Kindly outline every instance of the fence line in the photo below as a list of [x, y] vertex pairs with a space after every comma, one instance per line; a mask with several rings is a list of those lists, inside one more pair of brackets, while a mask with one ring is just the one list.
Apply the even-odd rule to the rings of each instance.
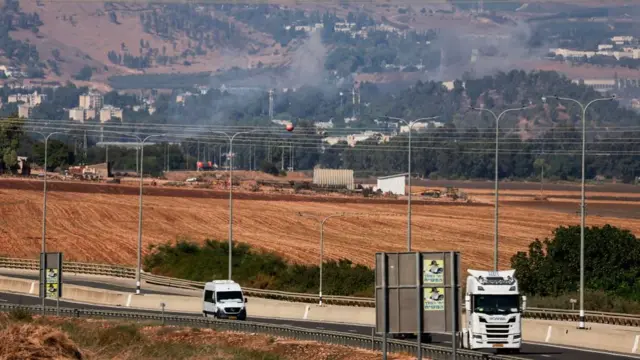
[[[175, 325], [206, 328], [212, 328], [218, 331], [235, 331], [251, 333], [258, 333], [307, 341], [314, 341], [378, 351], [382, 350], [382, 340], [379, 336], [313, 329], [298, 327], [246, 321], [233, 321], [191, 316], [178, 316], [171, 314], [146, 313], [125, 311], [64, 308], [46, 307], [47, 312], [53, 315], [58, 314], [64, 317], [114, 319], [126, 319], [134, 321], [158, 322], [164, 325]], [[456, 350], [457, 359], [472, 360], [522, 360], [522, 358], [503, 355], [496, 355], [463, 349]], [[427, 344], [421, 344], [423, 356], [436, 360], [448, 360], [452, 358], [452, 348]], [[418, 352], [416, 343], [412, 341], [407, 341], [387, 339], [388, 353], [406, 353], [414, 355]], [[16, 311], [22, 309], [34, 314], [41, 313], [42, 306], [27, 306], [0, 304], [0, 311], [7, 312]]]

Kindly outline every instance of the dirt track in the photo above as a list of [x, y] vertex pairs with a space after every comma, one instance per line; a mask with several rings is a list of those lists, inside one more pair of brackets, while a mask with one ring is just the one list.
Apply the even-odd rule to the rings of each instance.
[[[333, 218], [325, 224], [325, 254], [328, 259], [349, 258], [355, 262], [372, 265], [375, 251], [404, 251], [406, 244], [406, 202], [371, 202], [361, 198], [359, 203], [318, 201], [310, 197], [302, 197], [293, 201], [269, 196], [267, 200], [250, 192], [245, 198], [234, 202], [234, 238], [262, 249], [275, 251], [296, 262], [318, 263], [319, 226], [317, 221], [298, 216], [298, 211], [322, 216], [338, 212], [361, 213], [385, 213], [381, 216]], [[63, 251], [67, 260], [129, 264], [135, 264], [138, 212], [137, 187], [82, 184], [67, 187], [60, 183], [50, 183], [53, 189], [48, 196], [48, 251]], [[493, 229], [493, 206], [489, 203], [472, 206], [425, 202], [413, 209], [413, 245], [418, 250], [460, 250], [463, 257], [463, 267], [487, 268], [492, 265]], [[208, 238], [226, 240], [228, 228], [228, 195], [195, 196], [190, 194], [216, 193], [212, 191], [150, 188], [144, 199], [144, 247], [173, 240], [180, 236], [186, 236], [198, 241]], [[542, 208], [533, 206], [533, 201], [518, 202], [506, 200], [500, 206], [500, 265], [508, 267], [511, 255], [520, 250], [525, 250], [532, 240], [551, 236], [551, 232], [557, 225], [575, 225], [579, 224], [578, 205], [574, 200], [537, 202]], [[2, 180], [0, 186], [0, 213], [0, 255], [36, 258], [40, 250], [42, 200], [41, 183], [18, 185], [21, 181], [7, 182]], [[640, 220], [593, 214], [595, 208], [610, 209], [619, 205], [589, 203], [587, 225], [602, 225], [608, 223], [629, 229], [640, 235]], [[183, 192], [191, 196], [169, 197]], [[14, 185], [28, 190], [9, 189]], [[82, 192], [69, 192], [64, 189], [76, 189]], [[162, 196], [153, 195], [153, 191], [160, 191]]]
[[[317, 202], [388, 205], [406, 204], [407, 200], [355, 197], [335, 197], [304, 195], [290, 195], [286, 194], [238, 192], [234, 191], [233, 198], [237, 200], [268, 201], [303, 202]], [[48, 181], [47, 186], [48, 192], [71, 192], [76, 193], [126, 195], [139, 195], [139, 187], [132, 185], [115, 185], [99, 183], [81, 182]], [[154, 186], [146, 184], [143, 189], [145, 196], [153, 196], [187, 198], [228, 199], [229, 195], [228, 191], [212, 190]], [[13, 180], [4, 180], [0, 181], [0, 189], [42, 191], [43, 185], [42, 181]], [[488, 205], [482, 203], [474, 204], [469, 204], [462, 202], [444, 203], [429, 201], [422, 201], [416, 200], [411, 204], [418, 205], [477, 206], [483, 207]]]

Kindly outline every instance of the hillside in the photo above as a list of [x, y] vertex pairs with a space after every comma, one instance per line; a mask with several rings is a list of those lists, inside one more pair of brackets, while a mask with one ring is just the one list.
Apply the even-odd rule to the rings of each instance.
[[[287, 61], [289, 49], [279, 45], [267, 34], [259, 33], [244, 24], [211, 9], [202, 9], [187, 5], [178, 5], [174, 8], [159, 5], [117, 4], [105, 4], [90, 2], [50, 2], [20, 1], [20, 12], [27, 14], [36, 14], [42, 23], [36, 33], [30, 29], [17, 28], [9, 33], [12, 39], [24, 42], [36, 47], [41, 63], [55, 62], [59, 71], [57, 75], [50, 65], [44, 69], [47, 79], [57, 81], [73, 80], [85, 65], [93, 69], [91, 81], [104, 83], [109, 76], [139, 74], [148, 72], [159, 73], [176, 73], [210, 71], [235, 67], [256, 67], [259, 62], [265, 65], [278, 65]], [[167, 29], [166, 24], [182, 23], [191, 25], [173, 27], [169, 33], [156, 30]], [[6, 56], [1, 62], [8, 63]]]
[[[324, 25], [332, 28], [337, 21], [358, 24], [349, 32], [322, 31], [324, 50], [312, 54], [314, 59], [326, 58], [325, 68], [338, 77], [366, 73], [371, 80], [385, 82], [390, 79], [382, 75], [392, 72], [391, 78], [400, 78], [412, 81], [425, 77], [451, 79], [472, 68], [481, 76], [494, 71], [514, 68], [535, 69], [555, 69], [572, 77], [610, 78], [612, 71], [629, 78], [640, 77], [640, 71], [618, 67], [600, 67], [568, 66], [559, 62], [552, 63], [541, 58], [548, 44], [544, 44], [532, 54], [525, 51], [526, 38], [535, 34], [535, 26], [524, 25], [528, 19], [557, 13], [563, 9], [586, 8], [588, 4], [575, 5], [572, 1], [554, 2], [541, 7], [527, 7], [525, 11], [515, 12], [514, 5], [502, 6], [487, 4], [489, 13], [481, 15], [473, 13], [465, 4], [427, 3], [407, 0], [394, 2], [376, 1], [365, 4], [334, 1], [313, 3], [282, 0], [272, 4], [241, 5], [143, 4], [137, 1], [116, 3], [85, 1], [58, 1], [4, 0], [9, 5], [3, 8], [4, 21], [8, 26], [0, 45], [0, 65], [16, 65], [31, 78], [41, 78], [62, 83], [70, 80], [80, 86], [93, 86], [106, 91], [109, 77], [139, 74], [190, 74], [228, 70], [232, 68], [249, 69], [287, 65], [307, 62], [303, 55], [314, 49], [303, 47], [307, 36], [300, 26]], [[497, 49], [508, 54], [504, 59], [482, 56], [474, 65], [455, 62], [471, 56], [470, 51], [475, 47]], [[525, 36], [522, 42], [511, 40], [495, 45], [495, 37], [515, 33]], [[355, 35], [368, 26], [382, 26], [385, 30], [363, 35]], [[392, 39], [390, 35], [404, 30], [417, 32], [407, 39], [405, 35]], [[453, 59], [451, 68], [439, 68], [441, 58]], [[435, 39], [436, 33], [446, 35], [441, 39]], [[424, 71], [417, 71], [416, 66], [424, 66]]]

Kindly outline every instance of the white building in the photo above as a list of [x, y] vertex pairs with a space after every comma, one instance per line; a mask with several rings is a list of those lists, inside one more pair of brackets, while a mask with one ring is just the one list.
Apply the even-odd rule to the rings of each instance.
[[330, 120], [326, 122], [315, 122], [314, 125], [317, 129], [327, 129], [335, 127], [332, 121], [333, 120]]
[[377, 186], [376, 188], [380, 190], [384, 193], [391, 193], [397, 195], [404, 195], [406, 190], [406, 178], [408, 175], [408, 173], [402, 173], [404, 174], [399, 174], [382, 177], [377, 177]]
[[100, 109], [99, 116], [99, 118], [101, 123], [107, 122], [113, 118], [117, 118], [121, 120], [122, 122], [123, 116], [123, 110], [120, 108], [115, 107], [110, 105], [107, 105]]
[[86, 109], [98, 109], [102, 108], [103, 104], [103, 97], [100, 93], [96, 92], [90, 92], [87, 94], [80, 95], [79, 100], [79, 108]]
[[634, 38], [633, 36], [615, 36], [611, 38], [611, 41], [618, 45], [622, 45], [626, 43], [630, 43], [633, 42]]
[[20, 118], [30, 118], [31, 116], [33, 107], [31, 105], [27, 104], [20, 104], [18, 107], [19, 114], [18, 114]]
[[[429, 122], [424, 122], [414, 123], [414, 125], [410, 128], [414, 131], [418, 131], [426, 129], [428, 129], [430, 126], [434, 128], [439, 128], [444, 127], [444, 123], [436, 121], [427, 121]], [[408, 125], [404, 125], [400, 127], [400, 133], [408, 133], [409, 131], [409, 127]]]
[[36, 91], [32, 94], [16, 94], [8, 96], [8, 103], [16, 103], [21, 102], [31, 106], [35, 106], [39, 105], [46, 100], [47, 96], [46, 94], [40, 94]]
[[69, 110], [69, 119], [72, 120], [84, 123], [86, 121], [90, 119], [95, 119], [96, 117], [96, 110], [94, 109], [86, 109], [78, 107]]

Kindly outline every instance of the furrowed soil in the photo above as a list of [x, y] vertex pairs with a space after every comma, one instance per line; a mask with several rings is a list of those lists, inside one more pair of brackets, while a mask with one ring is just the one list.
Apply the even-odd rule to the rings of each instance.
[[[298, 341], [265, 335], [217, 331], [210, 329], [188, 328], [119, 322], [114, 321], [67, 319], [54, 317], [42, 318], [14, 312], [9, 315], [0, 313], [0, 359], [34, 359], [51, 360], [74, 359], [110, 359], [131, 360], [135, 359], [234, 360], [296, 360], [302, 358], [313, 360], [372, 360], [381, 358], [381, 353], [342, 346], [332, 345], [309, 341]], [[407, 360], [412, 358], [408, 355], [390, 354], [388, 358], [396, 360]]]
[[[323, 216], [345, 211], [348, 216], [329, 219], [324, 225], [325, 257], [332, 259], [348, 258], [354, 262], [373, 266], [376, 251], [406, 251], [406, 200], [368, 199], [361, 197], [336, 197], [316, 195], [288, 195], [241, 191], [234, 194], [234, 239], [257, 248], [276, 252], [292, 262], [316, 264], [319, 257], [319, 223], [298, 213]], [[65, 260], [133, 265], [136, 261], [138, 218], [138, 188], [134, 186], [95, 184], [87, 182], [48, 182], [47, 215], [47, 250], [64, 252]], [[493, 193], [470, 182], [462, 190], [469, 194], [472, 203], [414, 198], [412, 216], [412, 249], [424, 251], [458, 250], [462, 252], [463, 269], [492, 267], [493, 249]], [[207, 238], [226, 240], [228, 236], [228, 192], [223, 191], [145, 186], [143, 236], [145, 254], [148, 245], [175, 241], [180, 235], [200, 242]], [[548, 200], [533, 200], [540, 191], [536, 183], [528, 188], [508, 189], [500, 192], [500, 266], [508, 268], [510, 257], [518, 251], [526, 250], [530, 242], [537, 238], [551, 237], [557, 225], [579, 225], [579, 191], [563, 190], [545, 191]], [[0, 179], [0, 255], [36, 259], [40, 251], [42, 208], [42, 182], [38, 181]], [[637, 194], [617, 194], [589, 188], [587, 207], [587, 226], [610, 224], [631, 230], [636, 235], [640, 234], [640, 199]], [[590, 196], [600, 193], [625, 200], [590, 200]]]

